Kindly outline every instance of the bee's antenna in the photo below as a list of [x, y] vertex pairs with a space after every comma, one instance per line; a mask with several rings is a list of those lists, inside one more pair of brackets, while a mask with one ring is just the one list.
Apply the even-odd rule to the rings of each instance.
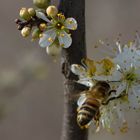
[[122, 81], [107, 81], [107, 83], [115, 83], [120, 82]]

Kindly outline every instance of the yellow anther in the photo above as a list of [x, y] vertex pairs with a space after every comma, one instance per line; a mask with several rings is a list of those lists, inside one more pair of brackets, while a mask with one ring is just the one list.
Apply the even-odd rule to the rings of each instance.
[[127, 122], [125, 121], [120, 129], [120, 132], [124, 133], [128, 132], [128, 128], [129, 130]]
[[51, 37], [47, 39], [49, 40], [48, 41], [51, 43], [54, 41]]
[[134, 43], [135, 42], [132, 41], [128, 42], [128, 47], [131, 47]]
[[72, 29], [72, 30], [76, 30], [76, 26], [75, 25]]
[[59, 19], [64, 20], [65, 20], [65, 16], [61, 13], [58, 13], [57, 16]]
[[61, 27], [62, 31], [65, 27], [63, 26]]
[[61, 44], [61, 47], [64, 47], [64, 44]]
[[83, 59], [82, 62], [83, 63], [87, 66], [87, 74], [90, 78], [91, 77], [95, 74], [96, 70], [96, 67], [94, 61], [87, 58], [85, 59]]
[[40, 30], [43, 31], [47, 28], [47, 25], [45, 23], [41, 23], [39, 26]]
[[64, 15], [63, 15], [61, 15], [61, 19], [63, 19], [64, 21], [65, 17]]
[[39, 33], [39, 38], [42, 38], [43, 36], [42, 32], [40, 35]]
[[57, 16], [59, 17], [61, 14], [62, 13], [58, 13]]
[[102, 64], [102, 69], [103, 67], [104, 71], [102, 74], [107, 75], [111, 74], [112, 69], [114, 68], [114, 63], [108, 58], [106, 58], [97, 63]]
[[60, 34], [61, 37], [64, 37], [66, 35], [64, 34]]
[[73, 20], [71, 18], [68, 22], [68, 24], [72, 24], [73, 22]]

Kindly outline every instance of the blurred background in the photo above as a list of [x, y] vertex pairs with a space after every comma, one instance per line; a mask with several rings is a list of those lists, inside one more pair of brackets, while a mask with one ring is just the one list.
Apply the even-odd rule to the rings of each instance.
[[[8, 0], [3, 0], [0, 5], [0, 18], [1, 16], [0, 25], [0, 74], [0, 139], [5, 140], [47, 140], [45, 139], [55, 140], [60, 138], [61, 132], [63, 109], [63, 78], [61, 74], [60, 62], [59, 58], [56, 64], [50, 57], [46, 55], [45, 50], [40, 48], [37, 41], [33, 43], [28, 39], [23, 39], [17, 30], [14, 21], [14, 19], [18, 17], [19, 9], [22, 7], [32, 7], [32, 0], [16, 0], [12, 1]], [[122, 38], [123, 42], [133, 38], [136, 30], [140, 30], [140, 18], [139, 14], [140, 4], [140, 0], [86, 0], [86, 26], [87, 46], [88, 56], [91, 58], [99, 58], [106, 53], [98, 55], [100, 50], [95, 50], [94, 46], [99, 39], [108, 40], [113, 42], [117, 37], [119, 33], [122, 33]], [[130, 140], [137, 140], [140, 136], [139, 132], [140, 124], [133, 124], [133, 121], [140, 116], [127, 116], [130, 118], [131, 128], [127, 134], [123, 134], [117, 133], [115, 136], [103, 131], [97, 134], [93, 134], [92, 128], [90, 131], [90, 140], [94, 139], [115, 140], [121, 140], [125, 139]], [[52, 2], [57, 5], [58, 1], [56, 0]]]

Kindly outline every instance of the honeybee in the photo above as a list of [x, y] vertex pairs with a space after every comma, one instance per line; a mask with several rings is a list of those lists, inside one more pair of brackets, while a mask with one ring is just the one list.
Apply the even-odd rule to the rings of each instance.
[[109, 97], [112, 92], [116, 92], [115, 90], [111, 90], [110, 84], [104, 81], [98, 81], [92, 88], [87, 91], [82, 92], [77, 102], [78, 106], [77, 113], [77, 122], [81, 129], [82, 128], [88, 128], [88, 127], [92, 121], [92, 120], [96, 122], [96, 123], [97, 128], [99, 124], [100, 112], [100, 106], [103, 105], [107, 105], [111, 100], [116, 99], [114, 97], [109, 99]]

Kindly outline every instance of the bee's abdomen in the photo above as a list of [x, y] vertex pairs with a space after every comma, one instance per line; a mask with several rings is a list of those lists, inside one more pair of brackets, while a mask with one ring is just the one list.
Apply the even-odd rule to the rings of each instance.
[[94, 118], [97, 113], [99, 109], [99, 102], [97, 100], [93, 99], [87, 99], [83, 105], [78, 109], [77, 117], [77, 121], [80, 126], [80, 127], [84, 127], [85, 126]]

